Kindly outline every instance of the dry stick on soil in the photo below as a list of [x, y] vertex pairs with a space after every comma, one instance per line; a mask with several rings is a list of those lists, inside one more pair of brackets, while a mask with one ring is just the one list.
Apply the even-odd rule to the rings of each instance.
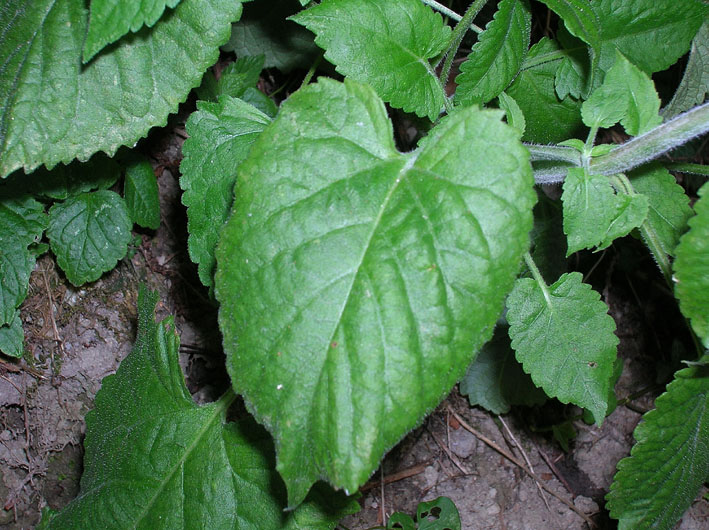
[[381, 507], [381, 523], [386, 524], [385, 496], [385, 488], [384, 465], [384, 461], [382, 461], [380, 468], [380, 484], [381, 504], [380, 509]]
[[[62, 358], [67, 357], [64, 348], [63, 340], [60, 338], [54, 315], [54, 301], [46, 271], [45, 269], [41, 269], [42, 274], [49, 301], [49, 316], [52, 327], [55, 346], [59, 348]], [[53, 385], [54, 371], [54, 347], [51, 351], [52, 377], [52, 383]]]
[[472, 473], [465, 468], [446, 445], [443, 442], [438, 435], [434, 433], [431, 429], [427, 427], [428, 432], [429, 432], [439, 446], [447, 455], [453, 464], [465, 475], [469, 475]]
[[522, 469], [531, 477], [539, 483], [543, 489], [556, 498], [585, 520], [590, 528], [596, 528], [596, 525], [592, 519], [582, 511], [577, 508], [571, 501], [563, 497], [541, 482], [541, 480], [530, 470], [526, 467], [524, 463], [508, 451], [498, 445], [493, 441], [471, 426], [457, 413], [453, 410], [449, 408], [452, 414], [465, 429], [499, 453]]
[[[426, 462], [419, 464], [390, 475], [387, 475], [383, 480], [385, 484], [390, 484], [419, 474], [425, 471], [428, 466], [431, 465], [432, 461], [426, 461]], [[359, 491], [363, 493], [380, 486], [380, 481], [376, 482], [371, 482], [364, 485]]]

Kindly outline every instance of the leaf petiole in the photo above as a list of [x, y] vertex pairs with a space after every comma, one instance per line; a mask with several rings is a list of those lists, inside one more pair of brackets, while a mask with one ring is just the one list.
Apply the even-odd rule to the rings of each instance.
[[528, 267], [534, 279], [538, 284], [542, 292], [547, 305], [550, 311], [554, 310], [547, 284], [546, 283], [531, 255], [528, 251], [524, 256], [525, 263]]

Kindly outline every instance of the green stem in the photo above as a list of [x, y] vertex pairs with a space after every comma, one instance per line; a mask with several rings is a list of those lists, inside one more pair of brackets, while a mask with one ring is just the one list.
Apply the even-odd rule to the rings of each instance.
[[440, 77], [439, 77], [441, 84], [444, 88], [447, 84], [453, 62], [464, 36], [476, 16], [484, 6], [488, 0], [474, 0], [466, 11], [462, 18], [454, 28]]
[[[425, 4], [437, 11], [438, 11], [456, 22], [460, 22], [462, 18], [461, 16], [447, 7], [441, 4], [435, 0], [420, 0]], [[483, 32], [484, 30], [475, 24], [471, 24], [470, 29], [479, 34]]]
[[701, 164], [688, 163], [676, 162], [668, 162], [663, 164], [665, 168], [671, 171], [691, 174], [705, 176], [709, 177], [709, 166]]
[[323, 58], [322, 52], [315, 60], [306, 74], [301, 84], [301, 88], [309, 84], [313, 77], [315, 73]]
[[529, 252], [526, 252], [524, 258], [526, 264], [531, 272], [533, 277], [540, 287], [543, 293], [544, 298], [550, 310], [552, 308], [552, 304], [550, 295], [547, 284], [544, 279]]
[[705, 103], [663, 124], [640, 136], [636, 137], [614, 149], [606, 154], [593, 158], [590, 163], [590, 169], [593, 173], [608, 175], [629, 170], [654, 159], [699, 135], [709, 132], [709, 103]]
[[568, 162], [578, 166], [582, 164], [581, 153], [573, 147], [550, 145], [530, 144], [526, 143], [524, 144], [530, 153], [530, 159], [532, 162], [543, 161], [553, 161]]

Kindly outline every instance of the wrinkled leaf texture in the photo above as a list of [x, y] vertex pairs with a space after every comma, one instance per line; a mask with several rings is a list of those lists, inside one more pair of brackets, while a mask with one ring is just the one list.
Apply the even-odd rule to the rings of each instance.
[[226, 423], [226, 410], [234, 398], [228, 394], [217, 402], [199, 406], [194, 403], [186, 387], [178, 359], [179, 340], [174, 330], [172, 316], [160, 323], [155, 323], [154, 312], [158, 296], [141, 287], [138, 302], [138, 335], [132, 351], [121, 364], [116, 374], [105, 378], [95, 400], [95, 408], [87, 414], [84, 465], [79, 496], [48, 522], [48, 528], [132, 528], [147, 529], [226, 528], [238, 530], [321, 530], [332, 529], [339, 518], [358, 509], [356, 503], [319, 487], [297, 511], [283, 512], [285, 496], [283, 485], [274, 469], [272, 446], [267, 434], [251, 418], [234, 423]]
[[403, 155], [395, 150], [392, 127], [383, 104], [369, 86], [323, 79], [295, 93], [283, 104], [275, 121], [263, 132], [239, 171], [234, 208], [217, 249], [216, 297], [221, 302], [219, 319], [233, 387], [244, 396], [249, 408], [275, 437], [279, 470], [287, 484], [290, 507], [298, 504], [318, 477], [350, 492], [355, 491], [376, 468], [383, 454], [433, 409], [462, 375], [477, 349], [489, 338], [528, 242], [534, 194], [528, 156], [515, 130], [501, 122], [502, 112], [469, 107], [442, 121], [416, 151]]
[[218, 57], [218, 47], [228, 39], [232, 21], [238, 20], [242, 5], [234, 0], [184, 0], [151, 28], [145, 27], [135, 34], [126, 37], [86, 65], [80, 63], [88, 17], [84, 0], [10, 0], [0, 5], [0, 78], [0, 176], [6, 176], [20, 167], [28, 172], [45, 163], [48, 167], [77, 158], [83, 161], [99, 150], [112, 156], [121, 145], [133, 145], [154, 126], [165, 125], [169, 112], [174, 112], [192, 88], [198, 85], [204, 72]]

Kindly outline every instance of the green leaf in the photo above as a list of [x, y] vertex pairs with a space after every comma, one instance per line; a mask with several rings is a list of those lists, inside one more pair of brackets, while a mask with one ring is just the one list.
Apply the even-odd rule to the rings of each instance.
[[286, 73], [297, 68], [308, 69], [322, 52], [315, 44], [312, 33], [286, 18], [300, 10], [298, 4], [293, 0], [271, 0], [267, 2], [258, 1], [247, 4], [244, 10], [244, 15], [238, 24], [233, 25], [231, 38], [221, 49], [235, 52], [238, 57], [264, 55], [265, 59], [264, 68], [275, 67]]
[[417, 509], [417, 514], [418, 530], [461, 530], [460, 515], [455, 505], [451, 499], [447, 497], [438, 497], [437, 499], [419, 503]]
[[205, 286], [212, 286], [216, 263], [214, 253], [219, 238], [220, 230], [230, 212], [234, 196], [234, 186], [240, 164], [244, 161], [253, 143], [270, 122], [270, 118], [243, 101], [224, 96], [216, 103], [198, 102], [198, 110], [191, 115], [186, 124], [186, 129], [189, 135], [183, 146], [184, 157], [180, 167], [181, 171], [180, 185], [184, 191], [182, 202], [188, 209], [188, 246], [191, 259], [198, 264], [199, 278]]
[[518, 363], [510, 346], [510, 341], [506, 327], [498, 326], [491, 341], [484, 345], [462, 379], [459, 388], [462, 395], [467, 396], [471, 406], [479, 405], [496, 414], [508, 413], [512, 405], [534, 405], [544, 403], [547, 399], [545, 393], [534, 384], [528, 374], [524, 372], [520, 363]]
[[557, 38], [566, 55], [560, 62], [555, 74], [555, 88], [558, 98], [563, 99], [570, 96], [576, 99], [587, 99], [591, 89], [591, 83], [596, 82], [591, 76], [591, 59], [589, 55], [589, 49], [583, 41], [570, 33], [562, 24], [557, 31]]
[[115, 192], [103, 190], [89, 193], [84, 193], [52, 206], [49, 211], [49, 223], [47, 232], [52, 252], [56, 255], [57, 261], [71, 283], [77, 286], [96, 280], [105, 272], [112, 269], [125, 255], [130, 241], [132, 224], [124, 200]]
[[24, 193], [16, 193], [12, 190], [6, 188], [0, 184], [0, 249], [10, 242], [15, 242], [26, 247], [40, 239], [47, 225], [47, 216], [44, 212], [44, 207], [38, 202]]
[[705, 347], [709, 348], [709, 183], [705, 183], [697, 194], [701, 197], [694, 205], [696, 215], [689, 219], [688, 223], [690, 228], [687, 233], [682, 236], [676, 250], [676, 259], [674, 263], [675, 293], [679, 300], [682, 313], [690, 319], [694, 330], [703, 342]]
[[662, 249], [667, 255], [673, 256], [681, 234], [686, 230], [688, 220], [692, 215], [692, 210], [689, 205], [689, 199], [681, 186], [677, 184], [675, 177], [667, 170], [658, 164], [650, 164], [632, 171], [629, 175], [634, 190], [647, 198], [649, 202], [649, 208], [646, 222], [655, 234]]
[[174, 112], [192, 88], [198, 85], [206, 68], [218, 58], [218, 46], [227, 40], [231, 22], [239, 18], [242, 4], [234, 0], [183, 0], [171, 13], [152, 28], [145, 27], [129, 39], [124, 39], [86, 65], [80, 63], [88, 16], [84, 0], [8, 0], [0, 11], [0, 64], [4, 65], [0, 73], [0, 175], [5, 176], [21, 166], [28, 172], [42, 164], [52, 167], [61, 161], [67, 163], [73, 159], [86, 160], [95, 152], [103, 151], [111, 155], [122, 145], [133, 145], [154, 126], [165, 124], [169, 113]]
[[689, 109], [704, 102], [706, 94], [709, 90], [709, 22], [704, 22], [697, 34], [692, 42], [690, 53], [682, 80], [669, 104], [662, 111], [663, 117], [668, 120]]
[[457, 87], [455, 95], [456, 101], [465, 105], [486, 103], [499, 95], [512, 81], [518, 73], [528, 51], [531, 28], [531, 14], [527, 0], [501, 0], [494, 16], [478, 39], [467, 59], [460, 66], [460, 74], [456, 78]]
[[505, 112], [507, 123], [511, 126], [519, 131], [520, 135], [524, 134], [526, 127], [526, 121], [523, 112], [515, 100], [504, 92], [501, 92], [498, 97], [499, 107]]
[[288, 487], [290, 507], [296, 505], [320, 476], [345, 491], [355, 491], [377, 467], [383, 454], [430, 411], [462, 376], [473, 355], [489, 337], [527, 245], [534, 195], [528, 155], [515, 130], [500, 122], [503, 112], [467, 107], [442, 120], [416, 150], [403, 156], [395, 150], [392, 127], [384, 106], [371, 87], [347, 80], [344, 84], [322, 78], [292, 95], [282, 106], [274, 122], [262, 133], [239, 171], [234, 208], [217, 248], [216, 290], [228, 369], [235, 389], [276, 439], [278, 468]]
[[709, 372], [706, 366], [692, 366], [678, 372], [665, 393], [655, 401], [656, 409], [646, 413], [633, 434], [637, 442], [631, 452], [631, 456], [620, 461], [611, 489], [606, 498], [611, 517], [619, 519], [619, 529], [672, 528], [699, 493], [702, 485], [709, 477]]
[[15, 314], [8, 324], [0, 325], [0, 353], [12, 357], [18, 358], [22, 356], [24, 349], [24, 334], [19, 310]]
[[620, 121], [629, 135], [636, 136], [644, 133], [662, 123], [662, 119], [659, 115], [660, 100], [651, 79], [618, 52], [613, 66], [609, 69], [601, 86], [593, 91], [589, 99], [582, 104], [581, 112], [583, 121], [587, 126], [609, 128]]
[[49, 528], [156, 528], [175, 529], [200, 527], [245, 529], [332, 529], [339, 518], [352, 511], [357, 504], [329, 493], [330, 507], [314, 499], [327, 497], [322, 489], [295, 512], [283, 513], [285, 490], [274, 469], [272, 445], [266, 433], [250, 419], [226, 424], [226, 412], [235, 395], [229, 393], [215, 403], [197, 407], [187, 390], [178, 360], [179, 340], [174, 330], [172, 317], [157, 325], [153, 314], [158, 296], [141, 288], [138, 305], [139, 326], [136, 344], [115, 375], [106, 377], [96, 397], [95, 408], [87, 414], [84, 465], [80, 495], [49, 521]]
[[451, 28], [443, 23], [442, 17], [417, 0], [401, 0], [394, 2], [380, 2], [369, 0], [323, 0], [322, 3], [289, 18], [303, 25], [316, 34], [315, 43], [326, 51], [324, 57], [334, 64], [338, 72], [354, 80], [370, 84], [380, 97], [395, 107], [434, 120], [443, 110], [446, 96], [430, 61], [445, 49], [451, 37]]
[[137, 32], [144, 26], [152, 27], [162, 15], [166, 7], [173, 8], [178, 4], [180, 0], [92, 0], [90, 4], [90, 20], [83, 51], [83, 62], [87, 63], [91, 58], [108, 44], [116, 41], [128, 32]]
[[563, 211], [561, 203], [557, 200], [550, 200], [541, 189], [538, 193], [539, 200], [534, 209], [534, 226], [531, 234], [532, 244], [531, 255], [542, 276], [551, 283], [568, 270], [566, 259], [566, 240], [563, 230]]
[[247, 56], [238, 58], [235, 62], [227, 66], [222, 72], [218, 82], [212, 71], [206, 73], [201, 86], [196, 91], [200, 100], [216, 101], [222, 95], [226, 95], [237, 98], [242, 97], [247, 89], [257, 85], [261, 71], [264, 65], [264, 55], [254, 56], [255, 57]]
[[7, 239], [0, 242], [0, 327], [11, 323], [15, 317], [15, 310], [27, 296], [30, 275], [34, 268], [35, 258], [29, 251], [26, 245], [17, 240]]
[[509, 333], [518, 359], [526, 372], [530, 374], [535, 384], [543, 388], [547, 395], [557, 398], [564, 403], [572, 403], [591, 411], [598, 426], [602, 423], [609, 405], [609, 390], [612, 386], [618, 339], [614, 334], [615, 323], [607, 313], [608, 308], [600, 299], [600, 295], [582, 282], [582, 275], [576, 271], [561, 276], [558, 281], [549, 287], [529, 278], [518, 279], [507, 301], [507, 318], [510, 325]]
[[563, 208], [563, 229], [568, 241], [567, 256], [579, 250], [596, 246], [600, 250], [610, 245], [614, 239], [626, 235], [633, 229], [641, 225], [648, 213], [648, 199], [641, 195], [616, 194], [608, 176], [587, 173], [583, 168], [570, 168], [564, 181], [562, 198]]
[[31, 191], [36, 194], [55, 199], [63, 199], [96, 189], [107, 189], [114, 185], [121, 175], [121, 168], [115, 160], [101, 153], [97, 153], [89, 160], [83, 163], [75, 161], [68, 165], [59, 164], [50, 171], [43, 167], [38, 168], [32, 175], [31, 181], [26, 183], [31, 184]]
[[124, 188], [124, 196], [130, 219], [140, 226], [156, 230], [160, 224], [160, 211], [158, 187], [157, 180], [150, 163], [145, 157], [139, 159], [131, 162], [126, 169]]
[[[505, 92], [517, 102], [526, 119], [526, 128], [523, 139], [530, 142], [545, 143], [557, 142], [580, 134], [584, 128], [580, 114], [580, 102], [568, 97], [562, 100], [557, 97], [554, 84], [558, 63], [551, 61], [538, 64], [522, 70]], [[526, 59], [531, 61], [558, 50], [557, 42], [543, 38], [530, 49]]]

